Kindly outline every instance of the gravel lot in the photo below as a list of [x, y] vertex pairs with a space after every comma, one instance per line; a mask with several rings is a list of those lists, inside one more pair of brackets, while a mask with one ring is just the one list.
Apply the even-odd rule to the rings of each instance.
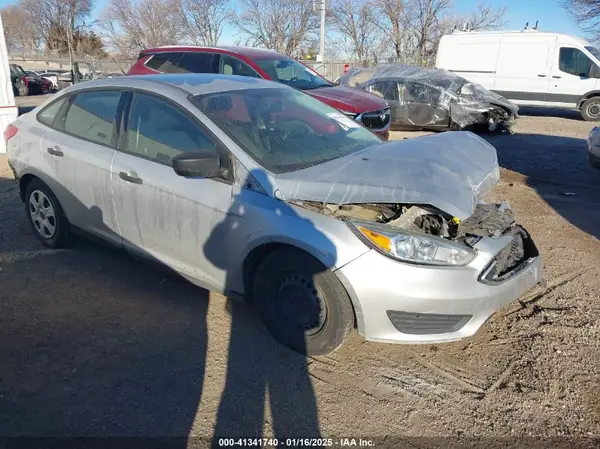
[[[527, 437], [557, 437], [567, 446], [594, 446], [590, 438], [600, 435], [600, 263], [600, 172], [588, 168], [583, 140], [593, 125], [580, 120], [576, 113], [555, 111], [524, 111], [516, 126], [516, 134], [489, 137], [498, 150], [503, 178], [488, 200], [508, 199], [521, 223], [532, 233], [544, 257], [547, 286], [537, 288], [495, 315], [474, 337], [453, 344], [409, 346], [368, 343], [355, 334], [342, 349], [331, 356], [305, 359], [272, 342], [250, 309], [165, 274], [118, 251], [83, 241], [70, 250], [53, 251], [41, 246], [29, 230], [22, 205], [4, 157], [0, 158], [0, 436], [212, 436], [215, 426], [221, 434], [256, 436], [261, 431], [295, 436], [386, 437], [377, 442], [408, 447], [448, 446], [449, 440], [421, 440], [414, 437], [455, 437], [467, 445], [480, 436], [479, 446], [512, 446], [545, 442]], [[396, 132], [394, 138], [417, 135]]]

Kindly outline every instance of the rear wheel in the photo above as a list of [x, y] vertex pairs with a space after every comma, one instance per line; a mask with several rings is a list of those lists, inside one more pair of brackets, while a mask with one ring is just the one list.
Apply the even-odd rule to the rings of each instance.
[[600, 121], [600, 97], [594, 97], [587, 100], [582, 104], [581, 111], [582, 118], [586, 121]]
[[255, 274], [253, 296], [264, 324], [276, 340], [294, 351], [308, 355], [323, 355], [333, 352], [341, 346], [352, 330], [354, 323], [354, 314], [348, 294], [337, 277], [320, 262], [309, 254], [293, 248], [281, 248], [266, 256]]
[[39, 179], [34, 179], [27, 186], [25, 196], [25, 203], [28, 220], [36, 237], [47, 246], [53, 248], [61, 248], [69, 246], [72, 242], [72, 236], [69, 223], [65, 215], [59, 202], [49, 187]]
[[22, 82], [17, 85], [19, 96], [28, 96], [29, 94], [29, 88]]

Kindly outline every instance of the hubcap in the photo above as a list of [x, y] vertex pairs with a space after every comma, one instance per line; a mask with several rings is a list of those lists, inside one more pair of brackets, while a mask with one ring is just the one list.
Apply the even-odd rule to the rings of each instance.
[[600, 118], [600, 102], [596, 102], [591, 104], [590, 104], [587, 111], [589, 116], [596, 118]]
[[327, 311], [325, 303], [321, 297], [317, 288], [309, 277], [303, 275], [298, 273], [292, 273], [283, 277], [278, 286], [277, 299], [278, 306], [282, 314], [289, 322], [309, 335], [317, 333], [324, 326]]
[[54, 209], [48, 197], [41, 191], [36, 190], [31, 193], [29, 200], [29, 212], [36, 231], [44, 238], [49, 239], [55, 235], [56, 231], [56, 217]]

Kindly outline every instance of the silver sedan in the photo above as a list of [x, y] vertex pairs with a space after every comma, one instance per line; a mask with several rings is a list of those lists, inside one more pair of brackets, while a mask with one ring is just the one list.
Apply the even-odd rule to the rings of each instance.
[[199, 286], [253, 302], [270, 333], [283, 344], [299, 352], [314, 355], [330, 353], [340, 347], [355, 326], [367, 340], [410, 343], [445, 342], [471, 336], [498, 309], [510, 303], [541, 280], [541, 258], [528, 232], [515, 222], [508, 204], [485, 204], [482, 199], [500, 179], [495, 148], [471, 133], [457, 132], [386, 143], [353, 120], [313, 98], [281, 84], [245, 77], [194, 74], [123, 77], [82, 83], [65, 90], [9, 126], [5, 132], [9, 162], [18, 180], [27, 216], [35, 235], [47, 246], [57, 248], [71, 244], [74, 232], [96, 236], [128, 251], [160, 263]]

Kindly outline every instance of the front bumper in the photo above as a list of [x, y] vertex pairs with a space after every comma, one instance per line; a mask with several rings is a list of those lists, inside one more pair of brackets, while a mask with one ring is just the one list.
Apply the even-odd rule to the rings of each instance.
[[358, 331], [366, 340], [397, 343], [434, 343], [454, 341], [473, 335], [494, 312], [515, 300], [542, 280], [542, 261], [539, 256], [527, 259], [514, 274], [504, 281], [496, 283], [482, 282], [480, 278], [492, 261], [500, 243], [485, 238], [474, 247], [480, 249], [478, 257], [466, 267], [427, 267], [398, 262], [373, 250], [368, 252], [335, 272], [347, 289], [354, 303], [358, 324]]

